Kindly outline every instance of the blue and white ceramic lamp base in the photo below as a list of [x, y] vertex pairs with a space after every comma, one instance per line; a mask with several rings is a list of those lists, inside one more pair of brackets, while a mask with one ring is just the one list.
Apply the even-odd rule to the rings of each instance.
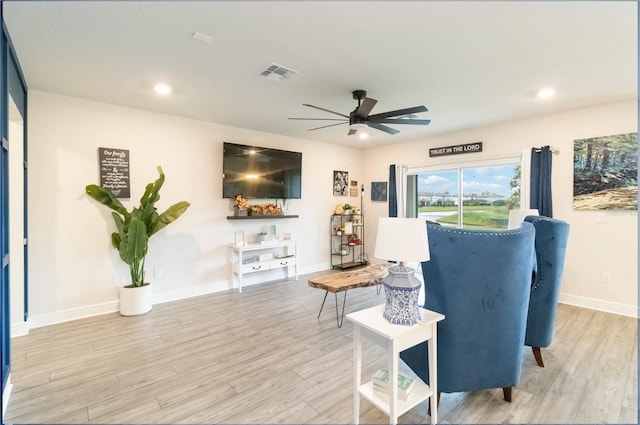
[[393, 324], [406, 325], [413, 325], [419, 322], [421, 319], [418, 302], [420, 289], [422, 284], [415, 276], [415, 270], [409, 267], [403, 266], [394, 266], [389, 268], [389, 274], [382, 281], [385, 292], [385, 304], [383, 316], [386, 320]]

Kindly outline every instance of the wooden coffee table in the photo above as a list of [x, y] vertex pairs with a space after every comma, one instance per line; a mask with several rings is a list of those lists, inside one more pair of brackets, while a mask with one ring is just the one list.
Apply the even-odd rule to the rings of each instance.
[[[344, 316], [347, 292], [350, 289], [360, 288], [378, 285], [377, 292], [379, 295], [381, 287], [381, 280], [388, 274], [388, 263], [381, 263], [367, 266], [359, 269], [325, 275], [308, 280], [308, 285], [313, 288], [322, 289], [326, 291], [318, 316], [319, 318], [324, 306], [328, 293], [331, 292], [335, 294], [336, 312], [336, 320], [339, 329], [342, 325]], [[341, 313], [339, 313], [338, 306], [338, 292], [344, 292], [343, 304]]]

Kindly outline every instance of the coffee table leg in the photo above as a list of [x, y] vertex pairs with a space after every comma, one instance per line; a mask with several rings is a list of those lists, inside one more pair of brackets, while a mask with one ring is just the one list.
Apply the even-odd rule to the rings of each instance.
[[328, 291], [325, 291], [325, 294], [322, 305], [317, 318], [319, 319], [320, 317], [320, 315], [322, 311], [328, 294]]
[[347, 290], [345, 290], [344, 293], [342, 311], [341, 315], [339, 315], [338, 308], [338, 299], [337, 292], [334, 293], [335, 297], [336, 309], [336, 316], [337, 324], [338, 328], [341, 328], [343, 323], [345, 310], [346, 300], [347, 294]]

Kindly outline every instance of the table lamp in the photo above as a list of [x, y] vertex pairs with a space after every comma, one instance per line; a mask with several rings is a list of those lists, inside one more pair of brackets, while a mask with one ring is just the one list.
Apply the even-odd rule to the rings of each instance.
[[538, 216], [539, 214], [538, 209], [515, 209], [509, 211], [508, 228], [509, 230], [517, 228], [524, 220], [525, 217], [531, 215]]
[[410, 218], [380, 217], [378, 223], [377, 236], [374, 256], [380, 259], [400, 261], [398, 265], [390, 266], [388, 275], [382, 280], [386, 298], [383, 317], [392, 324], [411, 325], [418, 323], [421, 319], [418, 302], [418, 298], [422, 282], [415, 277], [415, 270], [404, 263], [409, 262], [415, 262], [428, 261], [430, 257], [429, 250], [426, 223], [424, 219]]

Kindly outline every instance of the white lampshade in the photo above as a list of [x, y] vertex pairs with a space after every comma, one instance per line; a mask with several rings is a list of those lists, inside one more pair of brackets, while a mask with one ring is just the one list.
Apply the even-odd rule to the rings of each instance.
[[427, 235], [426, 220], [416, 218], [399, 218], [381, 217], [378, 222], [378, 229], [374, 256], [381, 259], [398, 261], [400, 264], [389, 267], [388, 274], [382, 281], [385, 292], [385, 305], [383, 313], [383, 317], [392, 324], [405, 325], [413, 325], [419, 322], [421, 318], [418, 302], [419, 294], [422, 282], [415, 277], [415, 270], [405, 265], [406, 262], [413, 262], [428, 261], [430, 257]]
[[428, 261], [430, 257], [426, 224], [425, 219], [412, 218], [380, 217], [378, 222], [377, 237], [375, 247], [374, 257], [385, 260], [392, 260], [406, 262], [415, 262]]
[[510, 210], [509, 217], [508, 225], [508, 229], [515, 229], [523, 222], [525, 217], [532, 215], [538, 216], [539, 214], [538, 209], [522, 209], [518, 210]]

